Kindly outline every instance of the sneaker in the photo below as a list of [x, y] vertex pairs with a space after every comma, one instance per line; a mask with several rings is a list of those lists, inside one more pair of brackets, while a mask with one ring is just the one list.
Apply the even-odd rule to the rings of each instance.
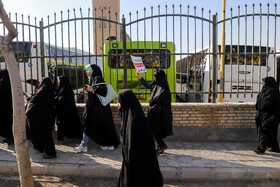
[[107, 149], [110, 150], [114, 150], [115, 149], [114, 146], [108, 146]]
[[87, 146], [84, 147], [84, 145], [83, 147], [81, 143], [79, 146], [73, 149], [76, 153], [85, 152], [89, 151], [87, 150]]
[[101, 146], [101, 149], [104, 150], [108, 150], [108, 147], [106, 146]]

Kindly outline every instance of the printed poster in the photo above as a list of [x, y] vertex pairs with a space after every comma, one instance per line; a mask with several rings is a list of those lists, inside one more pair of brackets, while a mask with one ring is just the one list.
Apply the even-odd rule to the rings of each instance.
[[140, 73], [146, 72], [146, 70], [141, 57], [138, 57], [130, 55], [131, 57], [131, 59], [136, 70], [137, 71]]

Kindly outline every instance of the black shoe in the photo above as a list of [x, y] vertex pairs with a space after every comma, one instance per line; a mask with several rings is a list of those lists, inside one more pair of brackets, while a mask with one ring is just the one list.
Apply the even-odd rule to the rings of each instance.
[[49, 155], [45, 154], [44, 156], [43, 154], [43, 159], [52, 159], [56, 158], [56, 155]]
[[264, 154], [264, 151], [263, 151], [259, 149], [255, 149], [254, 152], [260, 155]]

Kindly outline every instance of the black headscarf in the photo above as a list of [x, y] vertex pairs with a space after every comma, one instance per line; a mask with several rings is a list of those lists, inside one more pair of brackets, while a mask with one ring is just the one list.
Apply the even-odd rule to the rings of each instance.
[[99, 66], [98, 66], [94, 64], [92, 64], [91, 67], [93, 71], [91, 75], [91, 84], [92, 82], [95, 78], [95, 77], [100, 76], [98, 77], [102, 77], [102, 72]]
[[126, 186], [163, 186], [163, 181], [161, 173], [159, 167], [153, 139], [152, 134], [145, 116], [141, 106], [134, 93], [130, 90], [123, 90], [118, 93], [117, 98], [118, 101], [121, 105], [120, 111], [121, 121], [121, 127], [120, 138], [122, 145], [123, 162], [118, 185], [119, 187]]
[[39, 85], [38, 88], [37, 94], [40, 92], [48, 92], [54, 94], [54, 92], [55, 90], [51, 80], [49, 77], [43, 77], [41, 80]]
[[60, 81], [60, 85], [59, 85], [57, 90], [56, 93], [57, 96], [62, 96], [60, 95], [66, 96], [65, 93], [70, 94], [70, 95], [66, 97], [73, 97], [74, 95], [71, 84], [69, 80], [66, 76], [59, 76], [58, 78]]
[[[171, 104], [171, 96], [169, 86], [168, 84], [166, 75], [164, 71], [162, 70], [157, 69], [154, 73], [154, 75], [156, 78], [156, 80], [152, 83], [151, 90], [151, 94], [149, 100], [150, 105], [152, 105], [157, 102], [162, 102], [168, 104], [168, 105]], [[163, 99], [159, 98], [163, 95], [163, 92], [165, 96], [168, 96]]]
[[275, 90], [277, 92], [279, 92], [279, 89], [276, 82], [274, 77], [265, 77], [267, 78], [263, 78], [262, 80], [265, 84], [264, 87], [271, 88]]
[[139, 102], [134, 93], [130, 90], [121, 90], [117, 96], [117, 100], [120, 104], [121, 102], [121, 107], [119, 111], [120, 111], [121, 117], [125, 125], [126, 124], [127, 124], [128, 117], [128, 113], [135, 113], [137, 117], [141, 119], [145, 119], [145, 115], [144, 114], [141, 106]]

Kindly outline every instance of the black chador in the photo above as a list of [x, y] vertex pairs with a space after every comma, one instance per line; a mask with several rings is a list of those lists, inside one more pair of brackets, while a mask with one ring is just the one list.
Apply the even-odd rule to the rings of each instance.
[[11, 143], [13, 142], [12, 123], [13, 125], [13, 114], [12, 101], [11, 86], [8, 71], [6, 70], [0, 70], [0, 120], [1, 118], [0, 127], [0, 136], [7, 138], [2, 142]]
[[155, 78], [156, 78], [154, 82], [152, 83], [149, 101], [149, 109], [147, 117], [153, 132], [153, 134], [158, 144], [158, 153], [160, 153], [164, 151], [167, 147], [165, 143], [164, 143], [162, 139], [166, 137], [166, 136], [173, 135], [172, 126], [172, 121], [173, 119], [171, 109], [171, 95], [165, 72], [162, 70], [156, 70], [154, 73]]
[[163, 179], [160, 170], [157, 157], [153, 138], [152, 133], [147, 120], [145, 116], [141, 106], [134, 93], [130, 90], [121, 90], [117, 96], [117, 99], [120, 104], [119, 109], [120, 114], [121, 118], [121, 126], [120, 139], [122, 146], [122, 151], [123, 159], [122, 166], [119, 178], [118, 186], [121, 187], [163, 187]]
[[78, 115], [73, 92], [72, 87], [67, 77], [63, 76], [59, 76], [58, 79], [59, 85], [57, 90], [55, 99], [56, 101], [56, 121], [58, 129], [58, 140], [62, 142], [64, 137], [71, 138], [75, 138], [82, 139], [82, 125], [80, 119]]
[[56, 153], [52, 135], [53, 127], [54, 127], [55, 113], [54, 109], [55, 97], [54, 98], [55, 91], [54, 87], [51, 82], [50, 78], [47, 77], [42, 79], [39, 85], [38, 90], [35, 94], [28, 98], [27, 106], [26, 111], [27, 120], [34, 149], [41, 151], [39, 152], [44, 152], [48, 155], [44, 155], [43, 158], [55, 157]]
[[98, 144], [102, 146], [113, 146], [116, 148], [119, 144], [119, 140], [116, 131], [111, 111], [110, 104], [103, 106], [100, 101], [96, 94], [98, 94], [105, 97], [107, 93], [107, 89], [106, 85], [102, 85], [94, 86], [93, 85], [99, 83], [103, 83], [104, 81], [101, 70], [97, 65], [93, 64], [91, 67], [93, 71], [91, 75], [89, 85], [90, 85], [93, 86], [94, 92], [88, 92], [88, 98], [86, 102], [86, 108], [84, 112], [84, 117], [83, 121], [85, 134]]
[[261, 92], [258, 94], [256, 106], [257, 112], [256, 121], [258, 136], [258, 148], [254, 151], [258, 154], [261, 154], [265, 152], [266, 148], [270, 147], [272, 152], [280, 152], [279, 145], [277, 139], [278, 128], [280, 120], [280, 98], [279, 89], [273, 77], [267, 77], [263, 79], [263, 86]]

